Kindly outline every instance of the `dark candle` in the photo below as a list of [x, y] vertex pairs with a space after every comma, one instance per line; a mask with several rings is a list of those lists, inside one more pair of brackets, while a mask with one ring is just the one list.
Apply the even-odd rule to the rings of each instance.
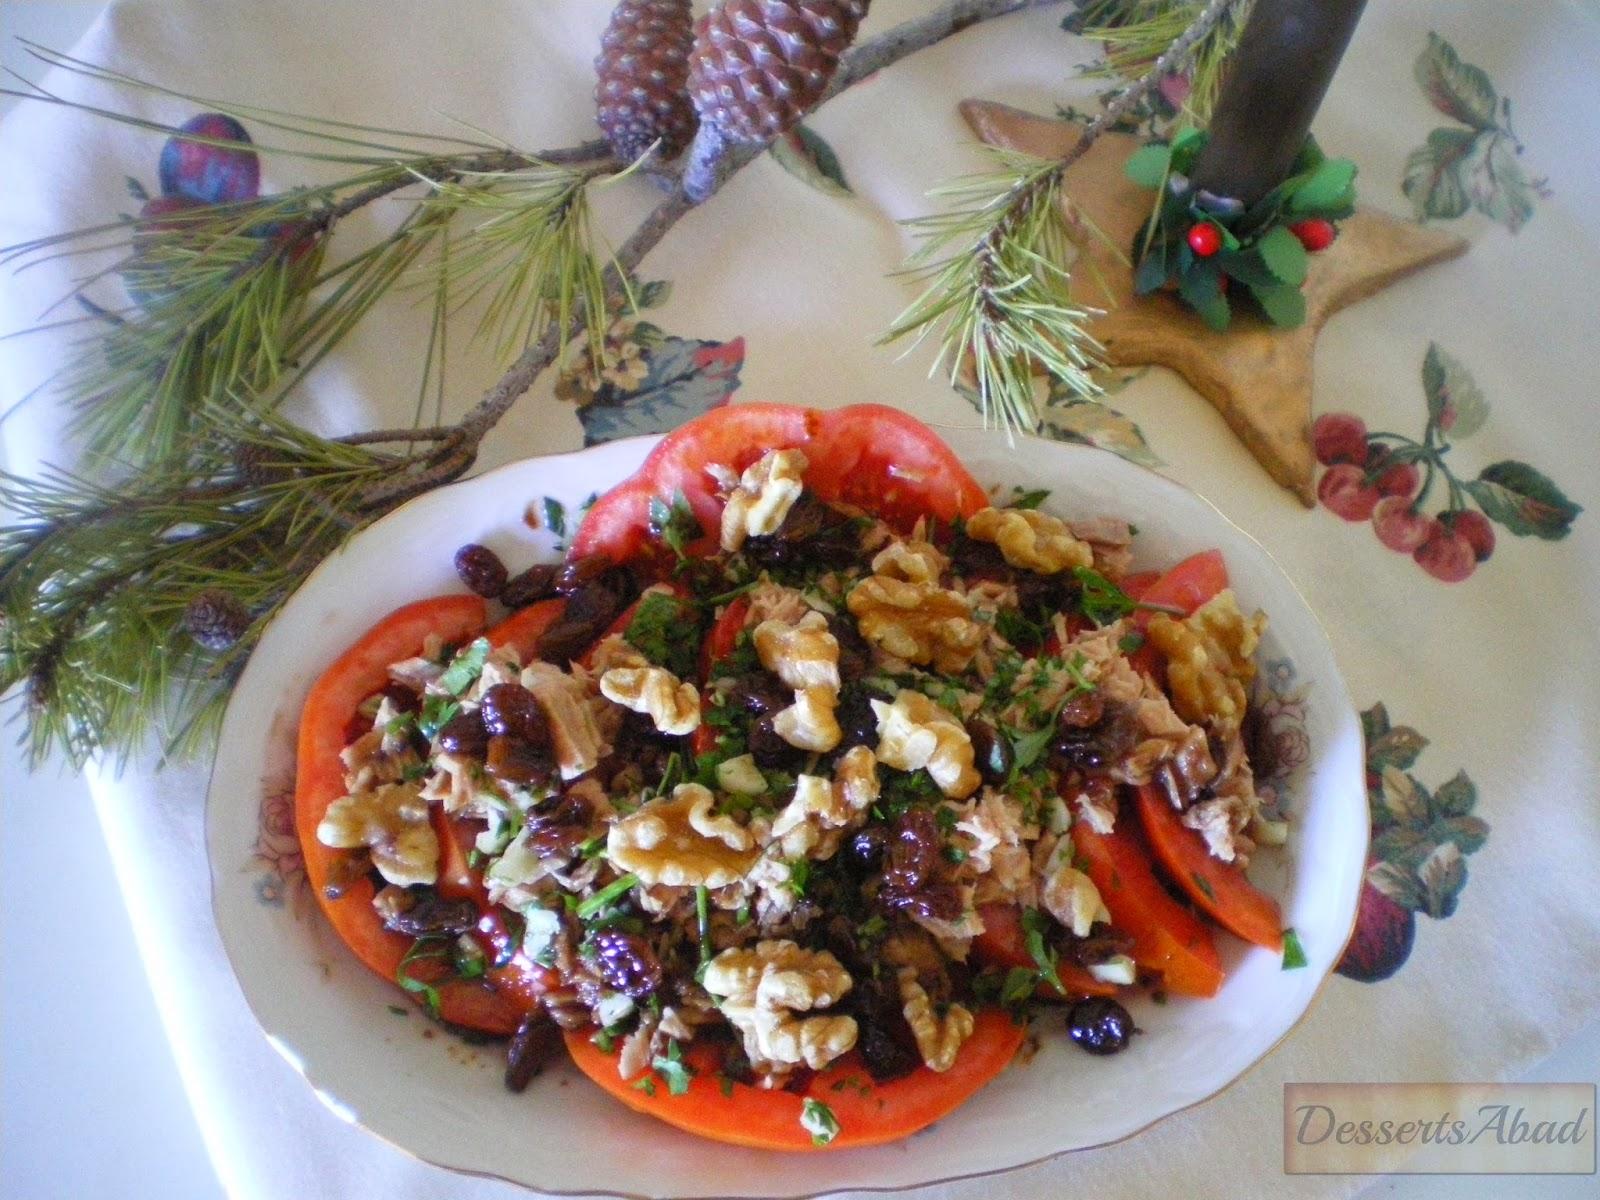
[[1196, 187], [1250, 204], [1286, 177], [1362, 13], [1366, 0], [1255, 0], [1215, 108], [1208, 142], [1199, 155], [1191, 178]]

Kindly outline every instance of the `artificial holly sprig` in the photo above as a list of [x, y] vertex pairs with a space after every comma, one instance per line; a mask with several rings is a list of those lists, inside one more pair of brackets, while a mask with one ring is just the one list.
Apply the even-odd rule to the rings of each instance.
[[1151, 218], [1136, 236], [1133, 248], [1135, 292], [1141, 296], [1171, 288], [1214, 329], [1225, 330], [1231, 321], [1230, 283], [1237, 283], [1267, 321], [1284, 328], [1303, 324], [1306, 310], [1303, 288], [1310, 254], [1328, 248], [1338, 235], [1335, 222], [1353, 213], [1355, 164], [1346, 159], [1328, 159], [1309, 136], [1288, 177], [1251, 205], [1193, 187], [1189, 177], [1208, 136], [1204, 131], [1188, 128], [1169, 141], [1144, 146], [1130, 157], [1124, 170], [1134, 183], [1159, 191]]

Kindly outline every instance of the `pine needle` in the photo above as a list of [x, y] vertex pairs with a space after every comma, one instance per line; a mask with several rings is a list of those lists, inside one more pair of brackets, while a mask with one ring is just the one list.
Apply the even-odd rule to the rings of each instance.
[[[1206, 6], [1206, 0], [1088, 0], [1073, 18], [1083, 37], [1104, 45], [1105, 65], [1088, 73], [1102, 77], [1135, 78], [1145, 73], [1198, 18]], [[1236, 47], [1251, 8], [1250, 0], [1241, 0], [1195, 43], [1187, 67], [1190, 89], [1181, 109], [1194, 124], [1205, 125], [1210, 119], [1226, 73], [1227, 60]]]
[[1101, 348], [1084, 326], [1099, 311], [1073, 302], [1068, 265], [1084, 232], [1069, 226], [1061, 201], [1061, 163], [991, 148], [995, 170], [962, 178], [929, 193], [946, 204], [945, 211], [906, 222], [923, 240], [907, 272], [926, 283], [924, 292], [896, 319], [880, 343], [915, 334], [912, 349], [932, 335], [939, 343], [931, 373], [947, 370], [953, 385], [970, 371], [983, 419], [1009, 431], [1035, 431], [1040, 423], [1034, 400], [1033, 374], [1043, 371], [1066, 387], [1092, 396], [1100, 390], [1092, 376]]

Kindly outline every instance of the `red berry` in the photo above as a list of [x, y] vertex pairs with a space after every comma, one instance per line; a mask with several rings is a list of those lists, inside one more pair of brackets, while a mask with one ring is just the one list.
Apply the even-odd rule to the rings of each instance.
[[1325, 471], [1318, 485], [1318, 496], [1322, 503], [1337, 515], [1348, 521], [1362, 521], [1369, 518], [1380, 498], [1377, 489], [1368, 484], [1361, 468], [1350, 464], [1337, 464]]
[[1360, 418], [1344, 413], [1328, 413], [1318, 417], [1311, 427], [1314, 452], [1319, 462], [1328, 467], [1338, 463], [1350, 463], [1360, 466], [1366, 463], [1368, 455], [1365, 424]]
[[1403, 496], [1387, 496], [1379, 500], [1372, 513], [1372, 521], [1378, 540], [1396, 552], [1411, 553], [1422, 545], [1441, 528], [1436, 519], [1413, 510], [1410, 499]]
[[1311, 218], [1292, 224], [1290, 230], [1308, 252], [1319, 252], [1330, 246], [1335, 240], [1337, 233], [1335, 226], [1330, 221], [1320, 218]]
[[1470, 576], [1475, 569], [1477, 561], [1473, 547], [1465, 536], [1451, 531], [1439, 525], [1431, 536], [1413, 552], [1413, 559], [1429, 574], [1445, 582], [1458, 582]]
[[1202, 223], [1191, 226], [1187, 233], [1187, 243], [1196, 256], [1208, 259], [1220, 250], [1223, 239], [1217, 227], [1208, 223]]
[[1374, 484], [1380, 493], [1385, 496], [1397, 496], [1409, 498], [1415, 494], [1420, 483], [1420, 474], [1417, 467], [1410, 463], [1401, 463], [1384, 470], [1375, 477]]
[[[255, 199], [259, 195], [260, 173], [259, 159], [247, 131], [235, 118], [221, 113], [201, 113], [189, 119], [180, 128], [183, 133], [207, 139], [204, 143], [177, 136], [169, 138], [162, 151], [158, 169], [161, 190], [164, 195], [185, 197], [202, 204], [237, 203]], [[237, 143], [237, 148], [218, 143]]]
[[1491, 522], [1480, 512], [1468, 509], [1440, 514], [1439, 520], [1450, 531], [1466, 539], [1473, 549], [1476, 561], [1481, 562], [1486, 560], [1492, 555], [1495, 544], [1495, 534]]

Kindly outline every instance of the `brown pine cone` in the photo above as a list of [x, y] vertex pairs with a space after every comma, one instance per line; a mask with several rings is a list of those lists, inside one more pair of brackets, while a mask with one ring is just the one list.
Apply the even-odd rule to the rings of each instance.
[[207, 589], [195, 595], [186, 608], [183, 620], [184, 626], [194, 641], [204, 648], [213, 652], [223, 652], [237, 643], [251, 625], [251, 615], [238, 600], [217, 589]]
[[595, 61], [597, 121], [617, 157], [632, 162], [660, 139], [659, 157], [665, 161], [677, 157], [693, 137], [698, 121], [687, 91], [688, 60], [693, 36], [690, 0], [619, 0], [602, 37], [602, 51]]
[[696, 23], [694, 48], [689, 61], [689, 89], [701, 119], [731, 143], [765, 143], [796, 124], [824, 92], [868, 8], [869, 0], [724, 0]]

